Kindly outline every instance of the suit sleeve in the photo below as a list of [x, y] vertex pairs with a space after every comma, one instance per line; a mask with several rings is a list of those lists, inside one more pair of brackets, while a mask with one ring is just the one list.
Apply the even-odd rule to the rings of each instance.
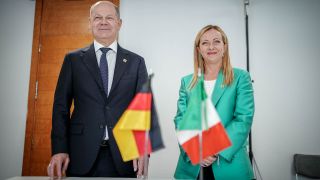
[[[186, 111], [187, 107], [187, 105], [188, 97], [185, 83], [182, 78], [181, 83], [181, 85], [179, 91], [179, 97], [177, 103], [177, 111], [176, 115], [174, 119], [174, 122], [176, 130], [179, 129], [179, 125], [182, 119], [182, 118]], [[186, 162], [189, 162], [190, 160], [189, 158], [179, 143], [179, 146], [180, 152], [183, 158]]]
[[221, 152], [220, 155], [227, 160], [231, 161], [240, 148], [242, 148], [246, 141], [251, 128], [254, 112], [254, 102], [253, 89], [249, 73], [246, 72], [239, 76], [239, 81], [236, 89], [236, 100], [234, 113], [234, 117], [229, 124], [226, 125], [226, 130], [232, 143], [232, 146]]
[[72, 92], [72, 66], [70, 57], [66, 54], [60, 73], [57, 84], [55, 93], [53, 106], [52, 123], [51, 139], [52, 151], [52, 155], [59, 153], [68, 153], [68, 131], [70, 119], [70, 109], [73, 97]]
[[139, 65], [138, 73], [138, 77], [136, 89], [136, 93], [139, 92], [142, 87], [143, 84], [147, 81], [148, 77], [148, 75], [144, 59], [141, 57]]

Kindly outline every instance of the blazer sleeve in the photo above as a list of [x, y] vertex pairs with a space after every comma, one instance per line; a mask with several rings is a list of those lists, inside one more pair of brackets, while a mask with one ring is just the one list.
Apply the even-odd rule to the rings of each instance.
[[[174, 119], [175, 128], [176, 130], [179, 129], [179, 123], [180, 123], [185, 112], [186, 112], [188, 100], [188, 96], [186, 87], [186, 83], [185, 83], [183, 78], [182, 78], [180, 87], [179, 92], [179, 97], [177, 103], [177, 111], [176, 115]], [[183, 149], [179, 143], [179, 147], [181, 155], [186, 162], [189, 162], [190, 160], [186, 153]]]
[[230, 123], [225, 126], [226, 130], [232, 143], [232, 146], [221, 152], [219, 155], [226, 159], [227, 161], [231, 161], [234, 156], [240, 148], [242, 148], [246, 141], [251, 128], [254, 112], [254, 102], [253, 89], [250, 76], [248, 72], [245, 72], [240, 75], [238, 84], [236, 88], [236, 100], [234, 113], [233, 118]]
[[53, 106], [52, 123], [51, 139], [52, 151], [52, 155], [59, 153], [68, 153], [68, 144], [67, 146], [68, 141], [67, 136], [68, 138], [68, 128], [70, 120], [70, 109], [73, 97], [72, 92], [72, 66], [71, 62], [70, 55], [66, 55], [60, 72], [57, 84], [55, 93]]

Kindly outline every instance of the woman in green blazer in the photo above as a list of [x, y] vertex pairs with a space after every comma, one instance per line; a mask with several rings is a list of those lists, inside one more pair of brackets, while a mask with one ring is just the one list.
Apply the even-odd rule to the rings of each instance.
[[222, 29], [218, 26], [208, 25], [200, 30], [195, 40], [194, 49], [194, 73], [182, 78], [178, 101], [177, 105], [178, 109], [174, 122], [177, 129], [182, 120], [187, 108], [190, 93], [197, 82], [199, 69], [204, 75], [204, 86], [208, 96], [211, 100], [217, 111], [228, 135], [232, 145], [218, 154], [214, 156], [206, 158], [197, 165], [192, 165], [187, 155], [180, 145], [180, 154], [174, 177], [177, 179], [195, 179], [199, 178], [200, 167], [204, 167], [204, 179], [229, 180], [248, 180], [253, 178], [252, 168], [246, 148], [248, 136], [252, 123], [254, 112], [254, 105], [253, 90], [249, 73], [240, 69], [232, 68], [231, 66], [228, 48], [228, 41], [226, 36]]

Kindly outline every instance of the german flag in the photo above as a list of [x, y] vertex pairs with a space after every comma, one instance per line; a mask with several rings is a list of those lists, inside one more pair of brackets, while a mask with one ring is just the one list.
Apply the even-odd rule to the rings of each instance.
[[132, 160], [145, 155], [145, 153], [149, 155], [151, 152], [155, 151], [164, 147], [162, 140], [157, 114], [155, 108], [154, 102], [151, 102], [153, 98], [151, 88], [151, 76], [149, 76], [148, 81], [144, 83], [139, 93], [137, 93], [125, 112], [122, 115], [113, 130], [113, 133], [119, 149], [122, 155], [123, 161], [127, 161]]

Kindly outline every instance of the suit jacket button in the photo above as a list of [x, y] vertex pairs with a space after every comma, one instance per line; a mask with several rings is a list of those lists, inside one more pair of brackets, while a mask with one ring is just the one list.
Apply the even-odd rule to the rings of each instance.
[[109, 106], [105, 106], [105, 109], [109, 110], [111, 108]]
[[104, 127], [101, 123], [99, 126], [100, 129], [103, 129]]

